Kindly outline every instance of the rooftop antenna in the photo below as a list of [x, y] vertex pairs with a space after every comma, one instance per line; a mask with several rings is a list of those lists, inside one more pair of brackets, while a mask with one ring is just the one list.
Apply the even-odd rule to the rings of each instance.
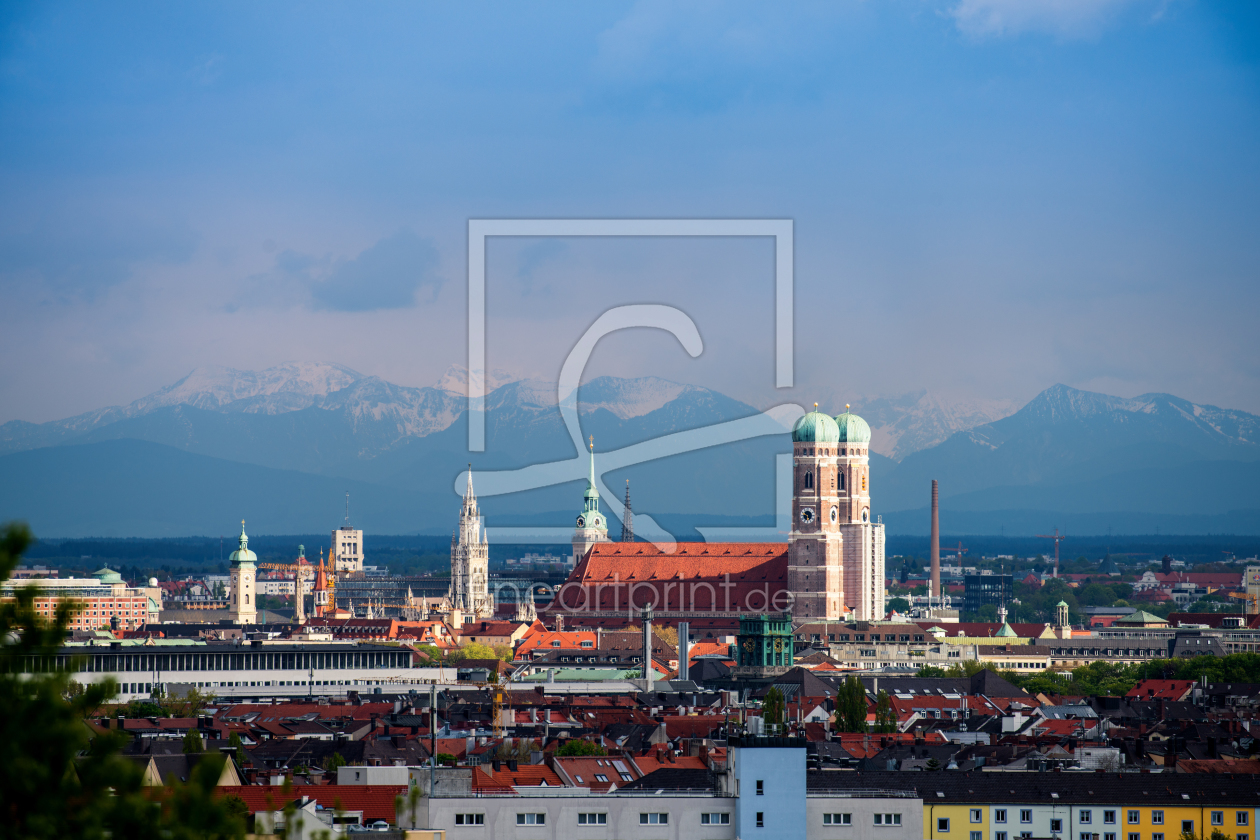
[[348, 490], [346, 492], [346, 503], [345, 520], [345, 524], [348, 528], [350, 524], [349, 519], [349, 514], [350, 494]]

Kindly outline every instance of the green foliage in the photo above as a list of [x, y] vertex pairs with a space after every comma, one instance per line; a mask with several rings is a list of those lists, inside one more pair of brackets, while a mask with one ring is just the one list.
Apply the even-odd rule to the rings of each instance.
[[785, 721], [785, 698], [781, 690], [772, 685], [763, 699], [762, 708], [762, 718], [767, 727], [781, 727]]
[[1171, 660], [1158, 660], [1135, 666], [1138, 679], [1163, 679], [1196, 680], [1206, 675], [1209, 682], [1260, 682], [1260, 653], [1235, 653], [1221, 657], [1201, 656], [1179, 661]]
[[234, 758], [238, 767], [243, 767], [248, 760], [249, 756], [238, 733], [232, 732], [229, 738], [229, 745], [235, 749]]
[[339, 767], [346, 766], [347, 762], [343, 755], [337, 752], [333, 752], [323, 761], [323, 769], [329, 773], [335, 774]]
[[471, 642], [447, 653], [447, 662], [459, 662], [467, 660], [491, 660], [512, 661], [512, 649], [507, 646], [500, 646], [492, 647], [483, 643]]
[[1092, 582], [1079, 589], [1076, 594], [1078, 602], [1084, 606], [1113, 606], [1117, 600], [1125, 600], [1131, 598], [1133, 593], [1132, 586], [1126, 583], [1119, 582], [1107, 583]]
[[881, 690], [878, 695], [876, 706], [874, 732], [884, 734], [897, 732], [897, 724], [896, 715], [891, 703], [891, 699], [886, 691]]
[[438, 665], [442, 660], [442, 653], [440, 649], [432, 645], [418, 645], [415, 649], [420, 655], [427, 659], [430, 665]]
[[[0, 603], [0, 740], [0, 800], [5, 835], [26, 838], [135, 838], [139, 840], [244, 837], [245, 823], [212, 796], [224, 763], [219, 756], [208, 756], [198, 762], [188, 782], [173, 784], [160, 791], [160, 803], [142, 785], [142, 769], [118, 755], [123, 740], [119, 732], [95, 736], [85, 722], [118, 691], [112, 680], [83, 686], [81, 691], [71, 689], [70, 671], [57, 662], [74, 605], [63, 601], [50, 621], [34, 611], [35, 587], [21, 587], [12, 600]], [[25, 525], [9, 524], [0, 533], [0, 580], [7, 580], [32, 538]], [[23, 662], [36, 665], [35, 673], [21, 676]]]
[[992, 604], [984, 604], [975, 611], [973, 620], [979, 622], [992, 623], [996, 622], [998, 618], [996, 606]]
[[941, 768], [940, 762], [936, 758], [932, 757], [925, 764], [925, 770], [930, 771], [939, 771]]
[[182, 752], [188, 754], [201, 753], [205, 751], [205, 747], [199, 732], [195, 729], [190, 729], [186, 734], [183, 740]]
[[436, 763], [443, 766], [455, 766], [457, 762], [457, 758], [453, 754], [445, 753], [437, 753], [435, 757]]
[[574, 739], [568, 741], [557, 750], [555, 754], [559, 756], [607, 756], [607, 751], [603, 746], [588, 740], [580, 739]]
[[937, 666], [927, 665], [922, 665], [916, 673], [916, 677], [935, 678], [943, 678], [948, 676], [946, 670]]
[[910, 602], [905, 598], [898, 597], [890, 600], [886, 603], [886, 609], [890, 612], [894, 612], [906, 613], [910, 608]]
[[865, 690], [861, 682], [854, 676], [848, 676], [838, 689], [836, 700], [835, 727], [838, 732], [866, 733], [868, 729], [867, 720], [867, 703]]

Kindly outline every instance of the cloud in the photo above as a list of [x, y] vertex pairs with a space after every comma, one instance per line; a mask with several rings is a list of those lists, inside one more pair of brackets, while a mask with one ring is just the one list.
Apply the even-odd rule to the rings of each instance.
[[417, 291], [424, 286], [436, 291], [442, 281], [436, 272], [439, 262], [438, 252], [430, 240], [403, 229], [368, 248], [351, 259], [312, 255], [286, 249], [275, 255], [274, 269], [251, 277], [247, 297], [254, 304], [289, 302], [305, 298], [312, 309], [357, 312], [404, 308], [414, 304]]
[[949, 11], [960, 31], [975, 37], [999, 37], [1034, 32], [1069, 38], [1091, 37], [1096, 35], [1119, 15], [1133, 7], [1144, 5], [1152, 7], [1152, 19], [1161, 16], [1166, 3], [1147, 0], [959, 0]]

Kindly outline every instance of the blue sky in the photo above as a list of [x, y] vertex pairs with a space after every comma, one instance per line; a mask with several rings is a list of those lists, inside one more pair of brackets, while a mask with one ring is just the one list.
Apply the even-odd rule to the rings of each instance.
[[796, 389], [773, 390], [769, 241], [497, 241], [489, 249], [489, 366], [553, 378], [573, 341], [606, 307], [629, 302], [671, 302], [692, 314], [706, 339], [705, 353], [692, 360], [662, 335], [632, 333], [604, 340], [587, 372], [661, 376], [710, 386], [757, 404], [929, 390], [961, 398], [1024, 401], [1055, 382], [1127, 396], [1158, 391], [1260, 412], [1260, 276], [1260, 14], [1253, 3], [1135, 0], [872, 0], [815, 4], [642, 3], [470, 4], [6, 4], [0, 12], [0, 379], [0, 419], [48, 420], [137, 398], [205, 364], [257, 369], [291, 359], [327, 359], [407, 385], [428, 385], [464, 356], [465, 234], [469, 217], [788, 217], [796, 221]]

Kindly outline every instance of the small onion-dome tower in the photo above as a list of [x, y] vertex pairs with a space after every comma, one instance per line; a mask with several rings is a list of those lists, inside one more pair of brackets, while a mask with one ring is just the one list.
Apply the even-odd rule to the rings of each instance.
[[847, 411], [839, 415], [835, 419], [839, 432], [839, 443], [866, 445], [871, 442], [871, 430], [867, 422], [861, 417]]
[[840, 430], [835, 420], [823, 413], [816, 411], [812, 411], [803, 415], [796, 423], [792, 431], [792, 439], [794, 443], [836, 443], [840, 441]]
[[256, 554], [248, 549], [248, 540], [242, 519], [242, 527], [238, 549], [229, 556], [229, 579], [229, 618], [233, 623], [254, 624], [257, 618], [256, 595]]

